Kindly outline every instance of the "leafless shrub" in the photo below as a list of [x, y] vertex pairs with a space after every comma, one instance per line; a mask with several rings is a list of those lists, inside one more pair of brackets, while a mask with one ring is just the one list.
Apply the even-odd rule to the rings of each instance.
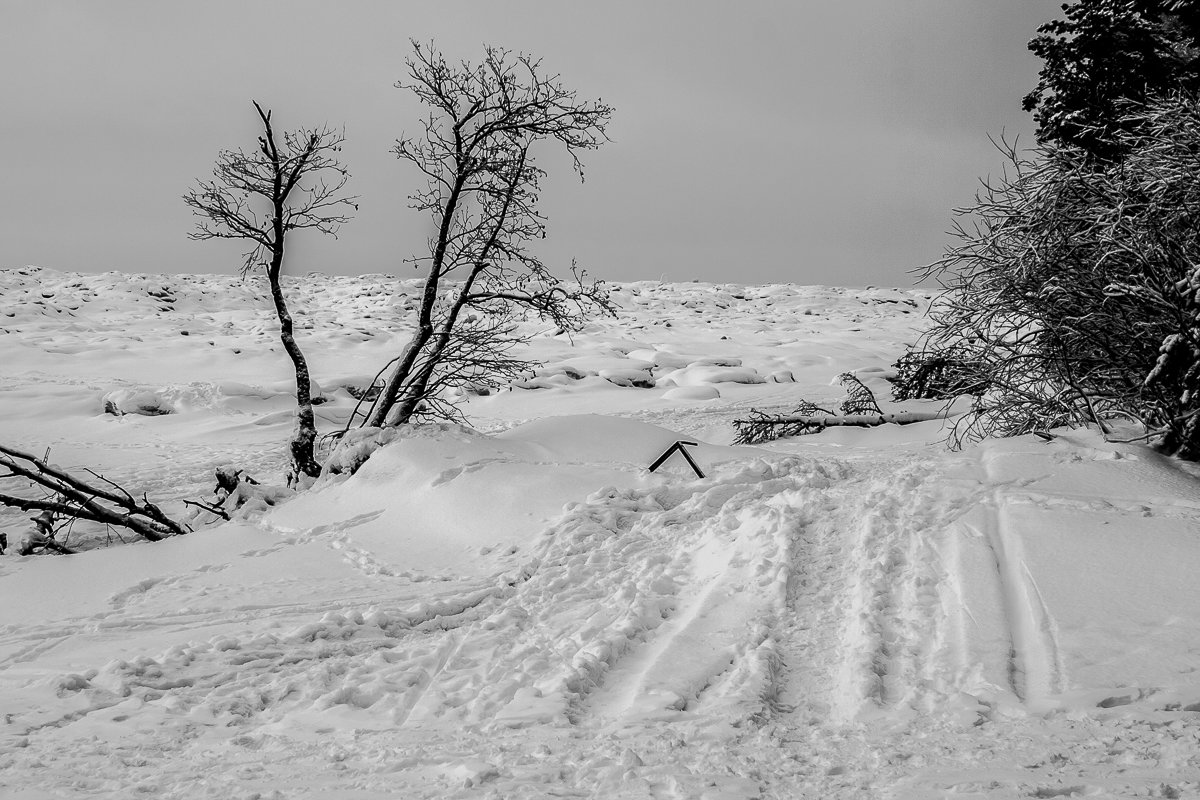
[[1119, 144], [1129, 155], [1118, 163], [1099, 163], [1077, 148], [1049, 144], [1025, 156], [1002, 142], [1009, 166], [998, 180], [985, 183], [973, 206], [958, 211], [957, 245], [925, 271], [947, 289], [931, 306], [932, 326], [913, 351], [969, 364], [979, 377], [977, 404], [956, 424], [952, 440], [955, 445], [989, 436], [1017, 435], [1060, 425], [1095, 426], [1108, 433], [1110, 420], [1118, 417], [1142, 422], [1167, 452], [1191, 459], [1200, 457], [1200, 230], [1200, 110], [1194, 97], [1174, 96], [1128, 112], [1139, 118]]

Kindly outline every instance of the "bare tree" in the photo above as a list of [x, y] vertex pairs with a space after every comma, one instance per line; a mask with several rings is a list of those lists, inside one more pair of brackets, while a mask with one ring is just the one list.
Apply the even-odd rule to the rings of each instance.
[[423, 413], [445, 417], [442, 389], [478, 379], [492, 365], [513, 363], [506, 356], [513, 313], [531, 313], [566, 331], [577, 330], [592, 313], [612, 311], [603, 283], [589, 280], [572, 265], [573, 282], [567, 283], [554, 276], [527, 244], [545, 237], [545, 219], [536, 208], [544, 171], [534, 165], [533, 148], [540, 141], [563, 146], [582, 180], [578, 151], [595, 149], [607, 140], [605, 129], [613, 110], [601, 101], [585, 101], [561, 85], [558, 75], [545, 75], [539, 59], [488, 46], [482, 63], [452, 65], [431, 47], [413, 42], [415, 55], [407, 61], [410, 81], [397, 83], [433, 110], [418, 135], [399, 138], [393, 152], [425, 175], [425, 187], [410, 196], [412, 209], [430, 214], [436, 227], [427, 255], [413, 260], [427, 271], [414, 335], [396, 360], [363, 425], [378, 426], [406, 423]]
[[350, 219], [350, 209], [357, 210], [356, 197], [342, 194], [349, 175], [337, 157], [344, 141], [344, 132], [326, 127], [275, 133], [270, 113], [254, 102], [263, 130], [256, 150], [226, 150], [219, 152], [212, 181], [201, 181], [182, 198], [199, 218], [190, 239], [232, 239], [247, 242], [250, 249], [245, 253], [244, 274], [260, 266], [264, 269], [280, 328], [280, 339], [296, 371], [297, 425], [289, 446], [291, 459], [290, 485], [304, 476], [316, 477], [321, 471], [314, 454], [316, 434], [308, 364], [293, 334], [293, 322], [280, 285], [287, 233], [307, 228], [335, 236], [339, 227]]

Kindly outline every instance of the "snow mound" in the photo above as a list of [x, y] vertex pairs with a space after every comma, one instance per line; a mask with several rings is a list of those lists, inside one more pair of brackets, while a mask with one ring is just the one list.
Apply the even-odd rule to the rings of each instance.
[[664, 400], [704, 400], [719, 399], [720, 393], [716, 387], [709, 385], [699, 385], [697, 386], [681, 386], [670, 389], [662, 394]]
[[598, 371], [598, 376], [616, 385], [641, 388], [651, 388], [655, 387], [655, 381], [648, 368], [628, 367], [630, 368], [603, 369]]
[[[526, 552], [568, 503], [580, 501], [596, 487], [632, 487], [666, 479], [645, 471], [655, 458], [675, 442], [688, 436], [634, 420], [586, 415], [537, 420], [491, 437], [454, 425], [412, 427], [389, 441], [367, 431], [367, 449], [385, 441], [350, 478], [331, 478], [265, 517], [263, 523], [290, 536], [312, 530], [337, 530], [346, 548], [388, 574], [435, 575], [454, 570], [496, 569], [495, 559]], [[709, 464], [735, 457], [736, 449], [706, 446], [695, 448], [696, 457]], [[469, 557], [483, 550], [496, 557], [475, 561]], [[361, 447], [351, 446], [350, 461], [361, 459]]]
[[[285, 414], [290, 414], [295, 402], [295, 380], [268, 383], [264, 385], [252, 385], [235, 381], [199, 381], [155, 387], [124, 387], [104, 393], [100, 400], [104, 412], [117, 416], [129, 414], [151, 416], [209, 411], [236, 413], [260, 413], [283, 409]], [[314, 380], [310, 382], [310, 395], [314, 403], [319, 405], [328, 399], [319, 383]]]
[[628, 358], [650, 363], [656, 368], [674, 369], [686, 366], [690, 363], [689, 358], [669, 351], [650, 349], [636, 349], [628, 353]]
[[117, 389], [104, 394], [101, 400], [104, 413], [119, 416], [130, 414], [146, 416], [156, 416], [174, 413], [176, 409], [170, 400], [157, 392], [149, 390], [127, 389]]
[[755, 368], [748, 367], [696, 364], [667, 373], [661, 380], [665, 383], [669, 382], [679, 386], [700, 386], [718, 383], [758, 384], [766, 382]]

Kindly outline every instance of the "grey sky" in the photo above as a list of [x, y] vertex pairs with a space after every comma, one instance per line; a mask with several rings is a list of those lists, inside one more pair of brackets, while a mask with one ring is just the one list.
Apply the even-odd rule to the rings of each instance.
[[289, 254], [288, 271], [415, 273], [401, 261], [423, 247], [428, 222], [405, 207], [417, 177], [388, 151], [403, 130], [413, 130], [421, 112], [395, 82], [404, 77], [409, 38], [434, 42], [450, 58], [476, 60], [485, 42], [532, 53], [584, 96], [601, 97], [616, 108], [608, 146], [586, 155], [587, 181], [581, 186], [557, 154], [539, 159], [551, 173], [542, 202], [551, 226], [542, 253], [551, 265], [576, 259], [593, 274], [604, 278], [908, 285], [910, 270], [940, 255], [953, 208], [971, 200], [979, 177], [999, 170], [1002, 160], [986, 138], [1004, 131], [1032, 144], [1032, 125], [1019, 100], [1035, 83], [1039, 63], [1024, 47], [1040, 23], [1059, 15], [1060, 0], [847, 0], [843, 2], [663, 2], [652, 0], [455, 2], [155, 1], [73, 2], [0, 0], [0, 74], [4, 75], [0, 129], [4, 182], [0, 197], [0, 268], [34, 264], [68, 270], [231, 272], [239, 268], [239, 247], [185, 239], [193, 219], [179, 197], [199, 177], [208, 177], [218, 149], [254, 145], [253, 98], [273, 110], [280, 128], [329, 123], [347, 128], [345, 157], [362, 210], [336, 240], [298, 235]]

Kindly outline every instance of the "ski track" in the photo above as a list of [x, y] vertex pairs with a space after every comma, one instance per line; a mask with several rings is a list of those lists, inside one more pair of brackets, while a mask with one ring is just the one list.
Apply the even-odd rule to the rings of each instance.
[[[1021, 701], [1034, 708], [1048, 708], [1053, 696], [1065, 690], [1067, 681], [1057, 633], [1057, 626], [1027, 565], [1020, 537], [1009, 522], [1006, 507], [1011, 501], [1010, 492], [1022, 489], [997, 484], [993, 479], [987, 456], [982, 461], [985, 485], [993, 486], [983, 505], [985, 520], [983, 534], [994, 557], [1011, 645], [1007, 671], [1010, 688]], [[1030, 493], [1022, 492], [1026, 500], [1037, 496]]]

